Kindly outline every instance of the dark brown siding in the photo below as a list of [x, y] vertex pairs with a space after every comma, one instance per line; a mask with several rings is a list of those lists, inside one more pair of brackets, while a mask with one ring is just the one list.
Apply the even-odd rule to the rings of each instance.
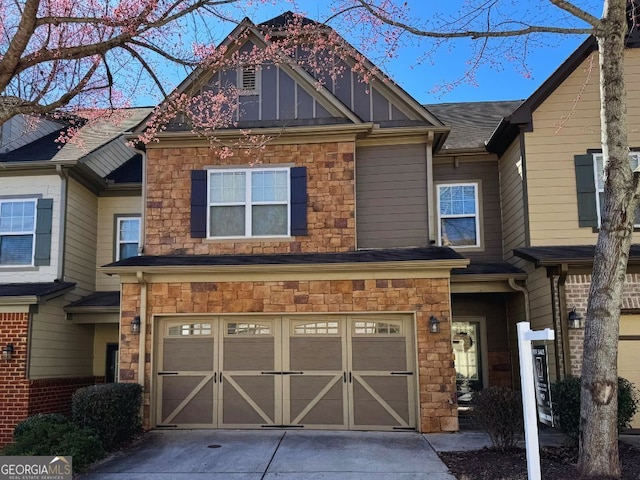
[[484, 160], [480, 157], [469, 158], [466, 157], [459, 159], [457, 168], [453, 158], [435, 159], [434, 164], [434, 182], [478, 182], [482, 216], [480, 224], [482, 238], [481, 251], [476, 251], [464, 249], [459, 249], [460, 253], [469, 258], [476, 261], [502, 261], [502, 236], [499, 183], [498, 162], [491, 159]]
[[428, 245], [426, 182], [426, 148], [424, 144], [357, 148], [356, 156], [356, 223], [358, 248], [384, 248]]

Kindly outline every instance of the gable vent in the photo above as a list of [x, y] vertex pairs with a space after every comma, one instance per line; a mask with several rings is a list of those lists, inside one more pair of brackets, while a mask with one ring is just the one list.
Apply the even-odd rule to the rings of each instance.
[[255, 65], [247, 65], [242, 68], [242, 72], [241, 85], [243, 91], [255, 91], [257, 86], [256, 83], [256, 69]]

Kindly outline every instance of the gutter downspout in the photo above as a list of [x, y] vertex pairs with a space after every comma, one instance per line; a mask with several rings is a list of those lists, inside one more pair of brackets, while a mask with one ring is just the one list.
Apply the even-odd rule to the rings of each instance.
[[[568, 329], [564, 327], [568, 325], [566, 315], [567, 309], [566, 304], [565, 285], [568, 274], [568, 264], [561, 264], [560, 274], [558, 277], [558, 305], [559, 311], [557, 317], [559, 325], [554, 325], [556, 331], [561, 331], [561, 344], [559, 345], [562, 349], [563, 355], [563, 369], [565, 378], [571, 371]], [[558, 379], [560, 379], [559, 372], [560, 367], [556, 357], [556, 359], [558, 374]], [[553, 291], [553, 277], [551, 281], [552, 293]], [[558, 343], [558, 335], [556, 335], [556, 343]]]
[[141, 255], [144, 253], [146, 225], [146, 193], [147, 189], [146, 180], [146, 169], [147, 161], [146, 150], [142, 150], [137, 148], [133, 148], [134, 151], [138, 153], [142, 156], [142, 175], [141, 198], [141, 207], [140, 230], [140, 242], [138, 248], [137, 254]]
[[65, 265], [65, 244], [67, 213], [68, 191], [68, 173], [59, 163], [56, 167], [56, 172], [61, 179], [59, 226], [58, 255], [57, 277], [60, 281], [64, 281]]
[[[527, 288], [520, 285], [516, 283], [514, 278], [512, 277], [507, 280], [509, 285], [512, 290], [521, 292], [524, 296], [525, 308], [525, 321], [530, 323], [530, 314], [529, 293]], [[511, 361], [511, 366], [512, 380], [519, 378], [520, 373], [515, 371], [515, 363]], [[516, 351], [516, 357], [518, 354]]]
[[139, 343], [139, 350], [138, 383], [144, 387], [145, 383], [145, 368], [146, 346], [146, 329], [147, 323], [146, 319], [147, 313], [147, 284], [143, 272], [137, 271], [136, 276], [138, 282], [141, 286], [140, 297], [140, 310], [139, 314], [141, 320], [140, 324]]

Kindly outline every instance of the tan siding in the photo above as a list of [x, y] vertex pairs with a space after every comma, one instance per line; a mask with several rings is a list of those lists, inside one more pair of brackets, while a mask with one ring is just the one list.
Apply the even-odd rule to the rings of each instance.
[[39, 306], [38, 313], [34, 314], [30, 331], [30, 358], [29, 377], [35, 379], [40, 378], [88, 376], [92, 376], [93, 338], [93, 325], [76, 325], [67, 319], [62, 307], [70, 301], [66, 296]]
[[[529, 273], [527, 284], [529, 290], [531, 323], [532, 330], [541, 330], [545, 328], [554, 329], [551, 289], [551, 280], [547, 277], [546, 268], [537, 268]], [[555, 342], [551, 341], [545, 343], [547, 347], [549, 373], [552, 379], [556, 378], [556, 364]]]
[[[136, 196], [125, 196], [121, 197], [99, 197], [98, 204], [97, 265], [99, 266], [114, 262], [114, 246], [115, 238], [114, 229], [115, 215], [123, 215], [140, 214], [141, 210], [141, 198]], [[119, 290], [120, 288], [119, 278], [116, 276], [109, 276], [100, 272], [96, 272], [96, 291]]]
[[500, 188], [502, 213], [504, 259], [509, 259], [513, 257], [513, 249], [525, 246], [525, 223], [523, 191], [523, 182], [521, 164], [521, 154], [519, 144], [519, 138], [516, 139], [501, 158], [499, 166]]
[[97, 214], [97, 197], [74, 180], [70, 178], [68, 189], [67, 218], [65, 261], [65, 280], [77, 282], [77, 287], [74, 293], [84, 295], [95, 290]]
[[[585, 153], [587, 149], [600, 149], [598, 66], [597, 57], [590, 70], [588, 59], [566, 79], [533, 114], [533, 132], [525, 134], [530, 222], [531, 245], [536, 246], [581, 244], [594, 244], [597, 236], [590, 227], [580, 228], [578, 222], [574, 161], [574, 155]], [[627, 106], [629, 141], [630, 147], [640, 147], [640, 96], [629, 93]], [[628, 92], [640, 92], [640, 51], [630, 48], [626, 53], [626, 83]], [[586, 84], [588, 75], [591, 79]]]
[[435, 183], [446, 182], [477, 182], [479, 186], [479, 199], [481, 203], [480, 212], [481, 216], [480, 221], [481, 251], [461, 248], [457, 250], [466, 257], [476, 261], [502, 261], [502, 229], [500, 219], [500, 202], [498, 168], [497, 159], [490, 155], [460, 158], [455, 164], [454, 158], [448, 157], [435, 158], [433, 170]]
[[108, 343], [119, 343], [119, 333], [118, 324], [96, 324], [94, 338], [93, 375], [98, 376], [104, 376], [106, 373], [106, 347]]
[[424, 144], [416, 145], [368, 147], [361, 147], [356, 150], [356, 223], [358, 248], [378, 248], [416, 246], [424, 246], [428, 244], [426, 181], [426, 148]]

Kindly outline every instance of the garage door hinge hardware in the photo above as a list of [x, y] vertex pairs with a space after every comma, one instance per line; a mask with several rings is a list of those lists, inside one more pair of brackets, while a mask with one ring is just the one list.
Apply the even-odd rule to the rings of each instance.
[[391, 375], [413, 375], [413, 372], [405, 371], [403, 372], [390, 372]]
[[158, 425], [155, 427], [159, 429], [162, 428], [176, 428], [179, 426], [175, 425]]
[[282, 374], [282, 372], [276, 371], [262, 371], [261, 374], [264, 375], [278, 375]]
[[158, 372], [158, 375], [163, 375], [161, 376], [168, 375], [178, 375], [178, 372]]
[[262, 428], [304, 428], [304, 425], [287, 425], [284, 424], [280, 425], [261, 425]]
[[262, 371], [261, 374], [264, 375], [301, 375], [305, 373], [301, 371], [300, 371]]
[[393, 427], [393, 430], [413, 431], [417, 430], [416, 429], [411, 427]]

